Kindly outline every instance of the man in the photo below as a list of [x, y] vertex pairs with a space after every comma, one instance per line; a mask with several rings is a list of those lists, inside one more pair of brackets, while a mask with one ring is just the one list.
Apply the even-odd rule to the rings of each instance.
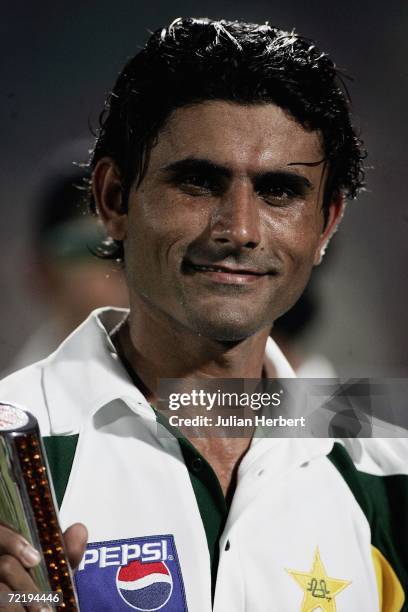
[[[126, 65], [109, 98], [91, 163], [93, 171], [92, 206], [97, 209], [113, 241], [102, 249], [105, 257], [123, 258], [130, 298], [130, 314], [109, 310], [96, 312], [48, 359], [5, 380], [1, 388], [1, 400], [27, 405], [37, 416], [48, 451], [64, 528], [77, 522], [85, 524], [71, 526], [65, 537], [72, 564], [78, 564], [87, 538], [87, 549], [75, 576], [82, 610], [161, 610], [167, 612], [247, 611], [251, 612], [402, 610], [406, 577], [403, 548], [391, 532], [394, 509], [392, 492], [403, 487], [405, 475], [382, 477], [384, 465], [361, 450], [360, 462], [372, 463], [374, 473], [359, 473], [343, 447], [328, 439], [206, 438], [189, 439], [162, 435], [165, 418], [157, 411], [159, 379], [291, 377], [291, 368], [268, 335], [273, 321], [297, 301], [342, 215], [345, 196], [354, 197], [362, 184], [362, 149], [350, 122], [348, 105], [332, 61], [309, 41], [264, 25], [179, 19], [151, 36], [145, 48]], [[20, 537], [1, 527], [0, 578], [9, 589], [34, 589], [26, 570], [39, 559]], [[396, 453], [387, 468], [394, 475], [398, 457]]]

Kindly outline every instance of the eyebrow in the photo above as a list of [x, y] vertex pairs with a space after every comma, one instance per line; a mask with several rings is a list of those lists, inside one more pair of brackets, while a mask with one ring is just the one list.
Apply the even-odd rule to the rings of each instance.
[[190, 157], [176, 161], [159, 169], [170, 175], [176, 176], [179, 174], [190, 172], [207, 172], [228, 178], [232, 178], [232, 171], [224, 166], [217, 164], [206, 159]]
[[286, 165], [290, 166], [299, 165], [310, 167], [315, 167], [323, 163], [325, 163], [328, 161], [327, 158], [324, 158], [320, 160], [315, 162], [292, 162]]
[[[171, 163], [160, 168], [161, 171], [169, 175], [170, 178], [176, 178], [181, 175], [189, 172], [206, 173], [216, 176], [230, 179], [233, 175], [232, 170], [227, 167], [203, 158], [188, 157]], [[280, 169], [278, 170], [272, 170], [250, 173], [250, 177], [254, 182], [267, 181], [287, 180], [294, 181], [300, 186], [310, 189], [312, 185], [308, 178], [293, 172]], [[316, 166], [324, 162], [325, 160], [314, 162], [293, 162], [286, 165], [289, 166], [300, 165], [309, 166]]]

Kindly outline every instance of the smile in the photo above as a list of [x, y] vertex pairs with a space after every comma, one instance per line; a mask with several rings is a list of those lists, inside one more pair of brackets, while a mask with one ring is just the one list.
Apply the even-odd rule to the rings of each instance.
[[185, 269], [189, 274], [193, 274], [197, 273], [216, 283], [232, 285], [245, 285], [255, 283], [269, 274], [254, 269], [240, 268], [236, 268], [219, 265], [205, 264], [198, 264], [191, 262], [185, 262]]

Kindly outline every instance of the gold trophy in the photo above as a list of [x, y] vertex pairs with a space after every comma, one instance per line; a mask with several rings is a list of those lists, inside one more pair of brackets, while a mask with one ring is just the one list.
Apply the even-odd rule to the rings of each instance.
[[[71, 572], [65, 551], [62, 533], [59, 525], [53, 488], [50, 480], [46, 457], [37, 421], [30, 413], [14, 405], [0, 403], [0, 521], [23, 535], [42, 555], [41, 563], [29, 570], [41, 594], [47, 594], [49, 599], [42, 600], [46, 605], [55, 606], [57, 610], [73, 612], [80, 611]], [[27, 599], [20, 600], [23, 605], [30, 603]]]

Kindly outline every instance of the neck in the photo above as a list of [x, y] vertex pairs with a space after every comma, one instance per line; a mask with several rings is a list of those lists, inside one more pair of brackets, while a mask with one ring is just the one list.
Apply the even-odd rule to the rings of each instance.
[[264, 328], [250, 337], [235, 343], [225, 343], [201, 336], [171, 319], [165, 314], [151, 308], [142, 300], [138, 300], [136, 304], [132, 304], [131, 312], [127, 320], [116, 333], [114, 340], [130, 368], [137, 374], [144, 386], [150, 401], [154, 399], [160, 378], [261, 378], [263, 369], [265, 348], [269, 333], [269, 328]]
[[[201, 336], [182, 326], [163, 313], [151, 309], [140, 299], [137, 304], [131, 303], [131, 313], [126, 321], [113, 335], [113, 339], [135, 382], [150, 403], [156, 405], [158, 384], [161, 378], [178, 378], [186, 380], [197, 378], [261, 378], [264, 366], [269, 376], [274, 375], [273, 369], [264, 363], [265, 346], [270, 330], [265, 328], [248, 338], [239, 342], [228, 344]], [[216, 437], [201, 437], [190, 440], [213, 467], [225, 495], [229, 498], [233, 495], [238, 467], [243, 456], [247, 451], [252, 433], [247, 437], [242, 438]]]

